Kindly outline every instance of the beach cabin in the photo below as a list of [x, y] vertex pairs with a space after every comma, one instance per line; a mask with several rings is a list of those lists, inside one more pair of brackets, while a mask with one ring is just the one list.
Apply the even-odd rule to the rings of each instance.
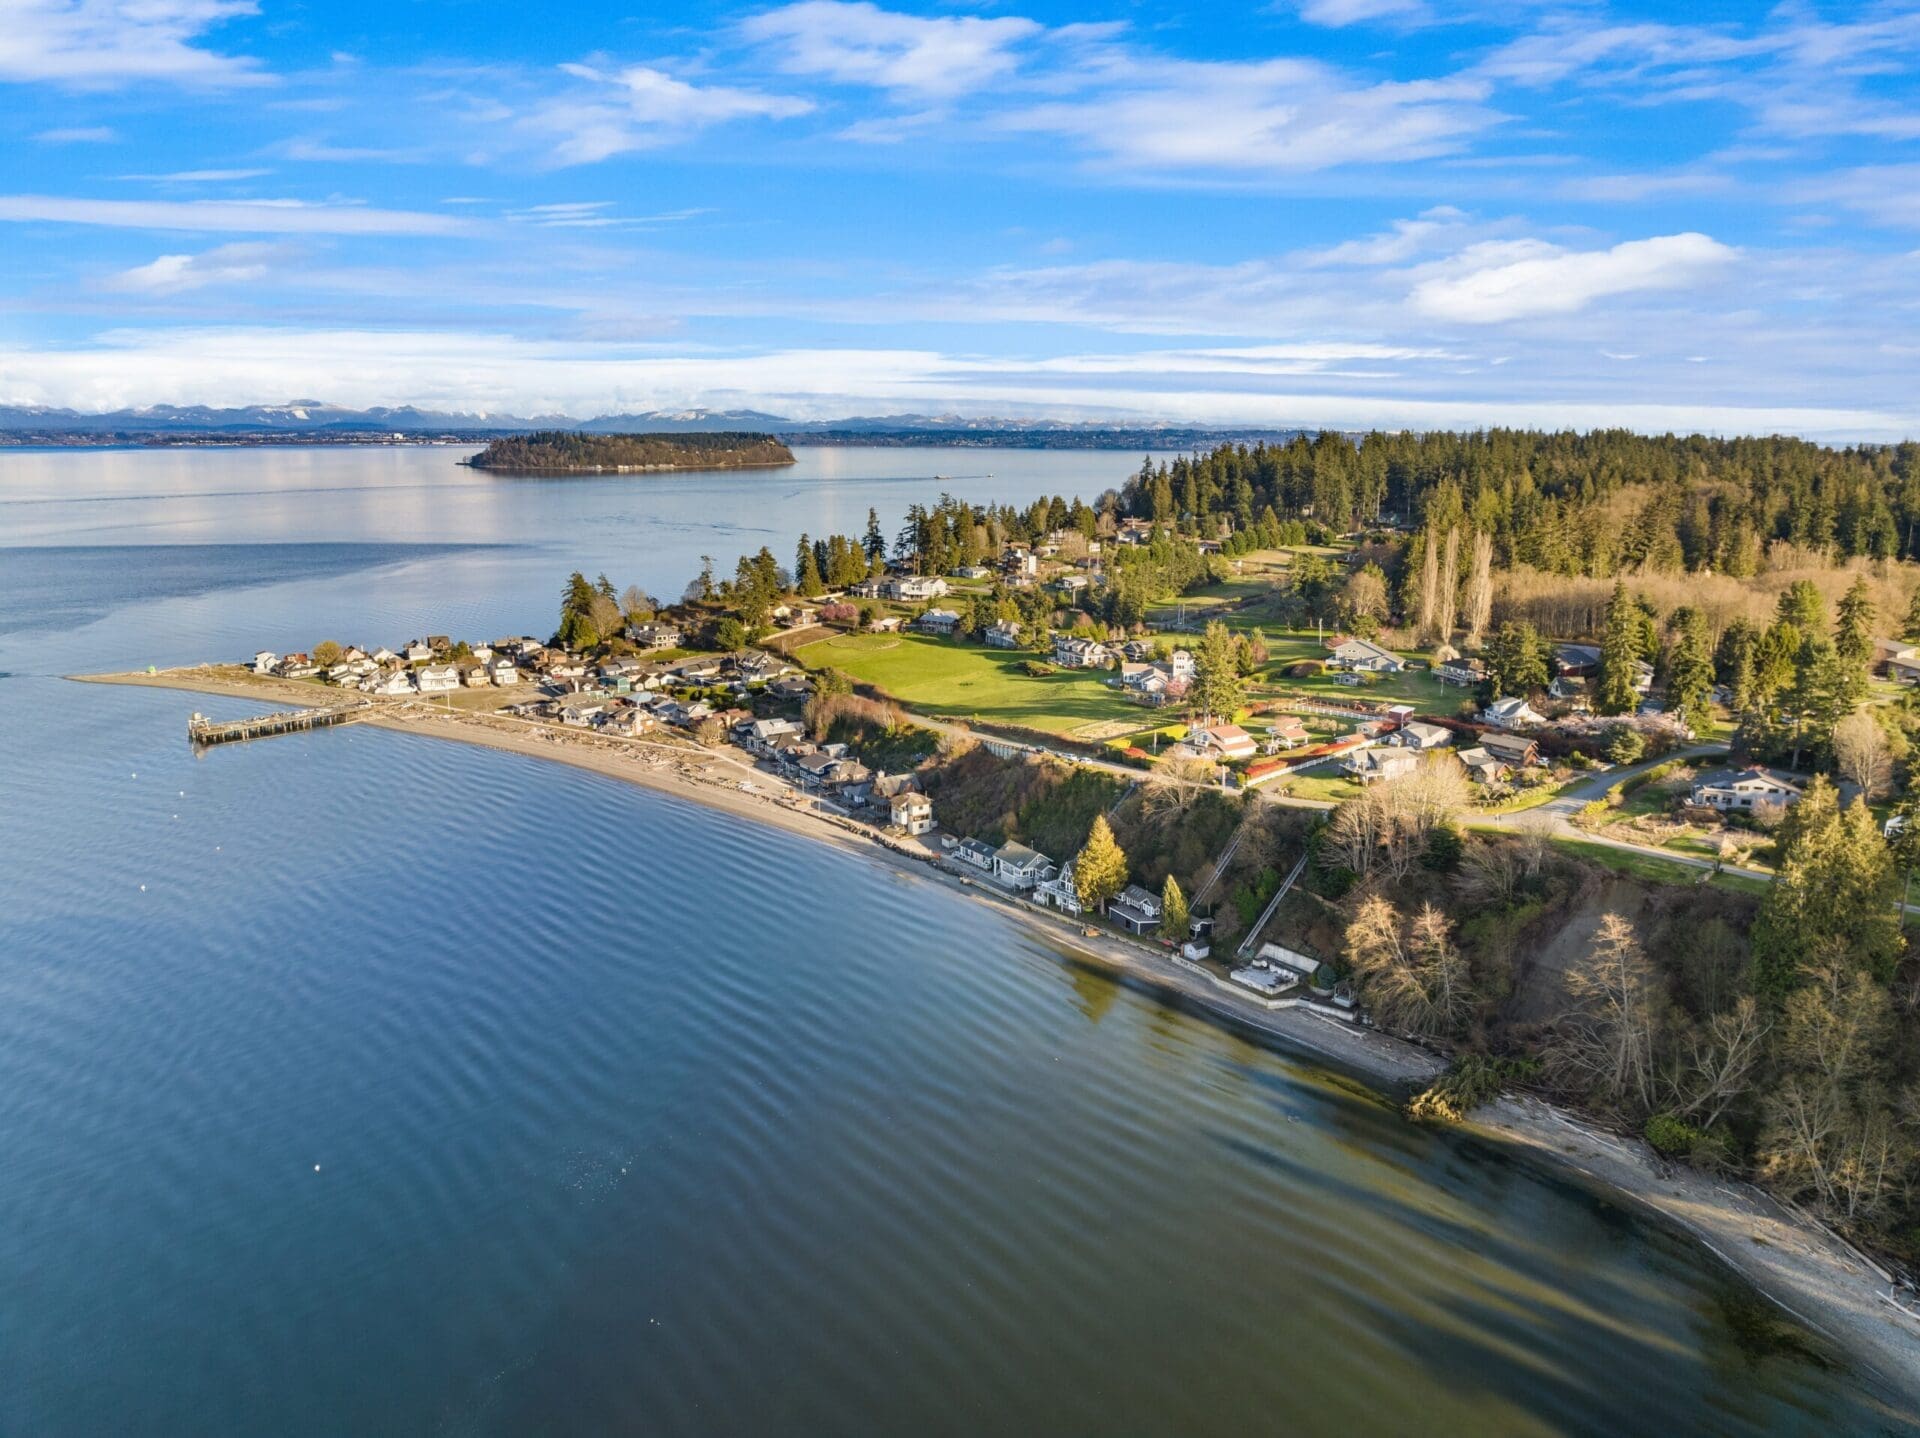
[[1140, 885], [1130, 884], [1119, 895], [1109, 902], [1106, 913], [1109, 919], [1132, 934], [1141, 935], [1158, 928], [1162, 920], [1163, 912], [1160, 897]]
[[912, 791], [902, 791], [892, 795], [889, 804], [889, 818], [891, 827], [912, 836], [925, 835], [935, 827], [931, 801], [923, 794]]
[[428, 665], [417, 672], [417, 683], [420, 693], [448, 693], [460, 688], [460, 675], [454, 665]]
[[993, 873], [998, 881], [1017, 891], [1030, 891], [1058, 871], [1048, 857], [1025, 845], [1009, 841], [993, 853]]

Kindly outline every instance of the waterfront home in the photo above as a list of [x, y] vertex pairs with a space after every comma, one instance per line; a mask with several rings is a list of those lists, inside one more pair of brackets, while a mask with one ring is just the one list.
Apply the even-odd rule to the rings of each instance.
[[905, 603], [917, 603], [945, 597], [949, 592], [949, 586], [944, 579], [936, 576], [902, 575], [887, 581], [884, 587], [884, 596]]
[[960, 614], [953, 610], [941, 608], [932, 608], [923, 613], [916, 622], [916, 627], [926, 634], [945, 636], [953, 635], [961, 620]]
[[252, 671], [257, 675], [267, 675], [272, 673], [278, 660], [278, 656], [273, 652], [265, 650], [256, 652], [251, 665]]
[[682, 641], [682, 632], [677, 625], [659, 620], [629, 625], [628, 636], [631, 641], [643, 650], [647, 650], [679, 647]]
[[1724, 768], [1699, 775], [1691, 789], [1688, 801], [1694, 805], [1724, 811], [1748, 811], [1769, 806], [1783, 807], [1798, 802], [1803, 796], [1802, 781], [1757, 765], [1743, 768]]
[[1054, 637], [1052, 658], [1054, 663], [1064, 668], [1104, 668], [1111, 660], [1111, 652], [1106, 645], [1096, 640], [1061, 634]]
[[364, 693], [383, 696], [393, 696], [406, 695], [415, 692], [414, 681], [407, 671], [393, 671], [375, 674], [364, 679], [361, 686]]
[[414, 639], [404, 646], [401, 652], [402, 658], [409, 664], [427, 663], [433, 656], [433, 649], [424, 640]]
[[889, 816], [891, 827], [913, 836], [926, 834], [935, 828], [931, 801], [925, 795], [912, 791], [902, 791], [892, 795], [889, 801]]
[[1490, 754], [1514, 768], [1531, 767], [1539, 762], [1539, 751], [1536, 742], [1525, 735], [1501, 732], [1492, 732], [1481, 735], [1481, 746]]
[[1530, 727], [1544, 722], [1546, 717], [1535, 711], [1524, 697], [1510, 696], [1496, 699], [1487, 705], [1479, 714], [1480, 722], [1504, 729], [1514, 729]]
[[1232, 724], [1217, 724], [1195, 728], [1188, 734], [1187, 743], [1201, 753], [1225, 761], [1239, 761], [1254, 758], [1258, 748], [1256, 741], [1240, 726]]
[[1048, 857], [1025, 845], [1009, 841], [993, 853], [993, 875], [1002, 883], [1018, 891], [1029, 891], [1058, 871]]
[[388, 648], [381, 646], [372, 651], [367, 657], [378, 666], [384, 667], [400, 662], [400, 656]]
[[747, 725], [744, 744], [750, 751], [768, 757], [774, 755], [773, 741], [788, 736], [798, 736], [803, 732], [801, 726], [792, 720], [785, 718], [756, 719]]
[[1329, 666], [1356, 672], [1397, 673], [1405, 668], [1405, 662], [1399, 655], [1371, 641], [1356, 637], [1345, 637], [1334, 640], [1329, 646]]
[[497, 657], [488, 665], [492, 680], [496, 686], [503, 687], [517, 685], [519, 681], [519, 670], [511, 659], [504, 657]]
[[1483, 784], [1492, 784], [1504, 780], [1510, 772], [1510, 765], [1492, 754], [1484, 747], [1477, 746], [1460, 752], [1458, 756], [1472, 781]]
[[991, 647], [1010, 649], [1019, 647], [1021, 640], [1020, 626], [1013, 621], [999, 620], [987, 629], [984, 636], [986, 644]]
[[571, 727], [588, 727], [611, 708], [613, 701], [602, 695], [582, 692], [561, 697], [548, 706], [550, 714], [564, 725]]
[[1160, 897], [1138, 884], [1129, 884], [1119, 895], [1109, 902], [1106, 912], [1108, 918], [1130, 932], [1139, 935], [1159, 927], [1163, 912]]
[[426, 644], [436, 654], [447, 654], [453, 647], [453, 642], [449, 635], [429, 635], [426, 639]]
[[1415, 721], [1402, 723], [1392, 736], [1392, 742], [1404, 748], [1419, 751], [1433, 750], [1451, 745], [1453, 737], [1452, 732], [1438, 725]]
[[416, 677], [420, 693], [441, 693], [450, 692], [460, 687], [460, 675], [454, 665], [428, 665], [419, 670]]
[[459, 671], [462, 684], [469, 688], [482, 688], [491, 686], [491, 674], [484, 663], [474, 663], [463, 667]]
[[1074, 862], [1069, 860], [1054, 876], [1039, 883], [1034, 890], [1035, 901], [1043, 905], [1054, 907], [1072, 916], [1079, 916], [1084, 911], [1076, 887]]
[[595, 723], [605, 731], [624, 737], [641, 737], [658, 730], [659, 722], [652, 714], [642, 709], [624, 705], [609, 711], [604, 711], [596, 717]]
[[960, 841], [952, 850], [951, 857], [961, 864], [989, 873], [993, 872], [995, 851], [991, 846], [977, 839], [968, 838]]
[[1487, 671], [1484, 662], [1477, 658], [1456, 657], [1436, 665], [1433, 673], [1441, 683], [1461, 687], [1476, 687], [1486, 679]]
[[1339, 766], [1362, 785], [1381, 780], [1388, 780], [1405, 776], [1414, 772], [1420, 763], [1418, 752], [1403, 748], [1369, 748], [1354, 752]]

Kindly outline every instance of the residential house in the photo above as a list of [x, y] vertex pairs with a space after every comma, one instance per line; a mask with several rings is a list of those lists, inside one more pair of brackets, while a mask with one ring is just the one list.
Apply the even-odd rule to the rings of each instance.
[[959, 863], [987, 873], [994, 872], [995, 849], [989, 845], [977, 839], [968, 838], [960, 841], [952, 851], [952, 858]]
[[460, 681], [466, 688], [482, 688], [491, 686], [491, 676], [485, 663], [476, 662], [459, 668]]
[[1364, 748], [1353, 753], [1339, 766], [1362, 785], [1377, 781], [1402, 777], [1417, 770], [1420, 760], [1417, 751], [1404, 748]]
[[1371, 641], [1354, 636], [1335, 640], [1329, 647], [1329, 662], [1332, 666], [1356, 672], [1395, 673], [1405, 669], [1405, 661], [1395, 653]]
[[798, 701], [806, 699], [812, 692], [813, 687], [811, 681], [801, 675], [788, 675], [775, 680], [767, 686], [767, 692], [774, 697], [786, 701]]
[[1515, 729], [1529, 727], [1545, 722], [1545, 717], [1533, 709], [1524, 697], [1510, 696], [1493, 700], [1479, 714], [1480, 722], [1506, 729]]
[[1104, 668], [1111, 660], [1112, 654], [1106, 645], [1096, 640], [1062, 634], [1054, 636], [1053, 661], [1062, 668]]
[[961, 620], [960, 614], [953, 610], [941, 608], [934, 608], [926, 611], [919, 617], [916, 627], [926, 634], [949, 636], [953, 634]]
[[1552, 679], [1547, 692], [1552, 699], [1570, 704], [1577, 711], [1584, 712], [1590, 706], [1588, 677], [1560, 674]]
[[1891, 656], [1885, 661], [1884, 669], [1888, 678], [1901, 685], [1913, 685], [1920, 682], [1920, 649], [1910, 653]]
[[1023, 545], [1010, 545], [1002, 556], [1001, 571], [1013, 579], [1031, 579], [1038, 573], [1039, 557]]
[[1489, 732], [1481, 736], [1481, 747], [1495, 758], [1516, 769], [1529, 767], [1539, 763], [1539, 752], [1537, 744], [1531, 739], [1521, 734], [1498, 732]]
[[945, 597], [949, 592], [949, 586], [944, 578], [936, 576], [902, 575], [887, 581], [885, 588], [885, 596], [904, 603], [924, 602]]
[[792, 671], [793, 666], [785, 660], [766, 652], [757, 650], [747, 650], [731, 656], [726, 666], [731, 672], [734, 678], [743, 683], [764, 683]]
[[426, 663], [433, 658], [434, 650], [425, 642], [417, 639], [407, 643], [402, 652], [402, 656], [408, 664]]
[[265, 650], [256, 652], [251, 665], [252, 671], [257, 675], [268, 675], [272, 673], [278, 660], [278, 656], [273, 652]]
[[996, 879], [1017, 891], [1029, 891], [1058, 871], [1048, 857], [1025, 845], [1009, 841], [993, 853], [993, 871]]
[[1076, 886], [1074, 862], [1069, 860], [1056, 875], [1035, 886], [1034, 895], [1036, 902], [1057, 908], [1070, 915], [1079, 916], [1083, 911]]
[[428, 635], [425, 642], [434, 654], [447, 654], [453, 649], [453, 642], [449, 635]]
[[457, 668], [450, 664], [426, 666], [419, 670], [417, 676], [418, 688], [422, 694], [450, 692], [460, 687], [460, 676]]
[[1690, 793], [1690, 802], [1697, 806], [1714, 808], [1723, 811], [1748, 811], [1769, 806], [1785, 806], [1797, 802], [1803, 795], [1802, 781], [1756, 765], [1745, 768], [1725, 768], [1702, 774], [1695, 780]]
[[1021, 634], [1019, 625], [1013, 621], [1001, 620], [989, 627], [985, 633], [985, 641], [988, 646], [1007, 649], [1019, 648], [1021, 641]]
[[1080, 574], [1065, 574], [1054, 580], [1050, 587], [1067, 597], [1072, 598], [1088, 590], [1091, 586], [1091, 582], [1087, 576]]
[[1310, 742], [1310, 736], [1303, 722], [1297, 715], [1277, 716], [1265, 729], [1273, 748], [1292, 749], [1302, 744]]
[[1596, 646], [1580, 644], [1561, 644], [1554, 647], [1553, 662], [1557, 674], [1578, 678], [1590, 678], [1599, 675], [1601, 660], [1601, 650]]
[[1109, 919], [1132, 933], [1139, 935], [1159, 927], [1163, 912], [1160, 897], [1142, 886], [1130, 884], [1109, 903], [1106, 912]]
[[379, 672], [362, 681], [363, 693], [390, 697], [415, 693], [415, 688], [412, 676], [406, 671]]
[[982, 565], [975, 564], [958, 566], [950, 572], [956, 578], [974, 581], [990, 579], [993, 574], [992, 570]]
[[1176, 649], [1170, 653], [1164, 665], [1166, 671], [1170, 679], [1176, 681], [1190, 681], [1195, 678], [1197, 671], [1193, 655], [1185, 649]]
[[897, 633], [903, 628], [903, 621], [901, 617], [896, 615], [875, 616], [869, 627], [870, 632], [877, 633]]
[[1460, 752], [1458, 756], [1465, 767], [1470, 779], [1480, 784], [1493, 784], [1505, 779], [1510, 772], [1511, 765], [1490, 753], [1487, 748], [1477, 746]]
[[1208, 756], [1229, 762], [1250, 759], [1257, 753], [1258, 745], [1251, 735], [1238, 725], [1228, 724], [1218, 724], [1210, 726], [1197, 727], [1188, 734], [1187, 743]]
[[596, 719], [597, 726], [605, 731], [624, 737], [642, 737], [659, 729], [659, 722], [654, 715], [644, 709], [625, 704], [602, 713]]
[[787, 718], [758, 719], [747, 726], [743, 739], [743, 746], [753, 753], [770, 758], [775, 756], [774, 741], [783, 737], [800, 735], [803, 731], [800, 725]]
[[1487, 674], [1486, 664], [1478, 658], [1457, 657], [1441, 663], [1434, 668], [1434, 675], [1441, 683], [1460, 687], [1476, 687], [1485, 681]]
[[399, 662], [400, 656], [393, 651], [382, 646], [377, 648], [367, 656], [375, 664], [383, 667]]
[[496, 657], [489, 666], [493, 684], [500, 687], [507, 687], [517, 685], [519, 681], [519, 670], [511, 659], [504, 657]]
[[601, 715], [610, 711], [614, 701], [605, 696], [583, 692], [564, 696], [554, 701], [549, 707], [549, 712], [564, 725], [570, 727], [591, 727]]
[[1403, 748], [1418, 751], [1427, 751], [1451, 746], [1454, 734], [1447, 729], [1437, 725], [1416, 721], [1410, 721], [1402, 724], [1392, 737], [1392, 742]]
[[926, 795], [911, 791], [902, 791], [893, 795], [889, 801], [890, 823], [893, 828], [914, 836], [926, 834], [935, 827], [931, 802]]
[[1166, 700], [1169, 681], [1163, 670], [1158, 665], [1122, 662], [1117, 682], [1131, 698], [1150, 704], [1159, 704]]

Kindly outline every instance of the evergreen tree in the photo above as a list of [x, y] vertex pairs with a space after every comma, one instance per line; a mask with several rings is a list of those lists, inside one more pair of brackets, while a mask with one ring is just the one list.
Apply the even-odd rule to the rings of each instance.
[[1195, 661], [1196, 677], [1192, 693], [1195, 705], [1203, 713], [1221, 722], [1229, 721], [1242, 705], [1243, 687], [1238, 661], [1238, 648], [1232, 635], [1223, 622], [1215, 620], [1208, 623]]
[[1599, 687], [1595, 707], [1602, 714], [1632, 713], [1639, 701], [1637, 665], [1640, 659], [1640, 610], [1628, 592], [1624, 581], [1617, 581], [1607, 609], [1600, 661]]
[[1708, 652], [1705, 618], [1698, 611], [1689, 609], [1683, 628], [1668, 661], [1667, 694], [1668, 708], [1695, 734], [1704, 734], [1712, 721], [1711, 698], [1714, 671]]
[[1104, 911], [1106, 904], [1124, 889], [1128, 881], [1128, 864], [1126, 856], [1115, 838], [1104, 813], [1095, 817], [1084, 846], [1075, 861], [1075, 889], [1083, 908]]
[[824, 592], [825, 587], [818, 565], [815, 548], [804, 534], [796, 551], [795, 588], [803, 597], [814, 598]]
[[1864, 672], [1871, 663], [1874, 608], [1865, 577], [1859, 576], [1843, 597], [1838, 607], [1834, 639], [1835, 651], [1843, 663], [1860, 668]]
[[1179, 943], [1187, 937], [1190, 919], [1189, 905], [1174, 875], [1169, 872], [1164, 883], [1161, 897], [1163, 914], [1161, 928], [1161, 935], [1173, 943]]
[[1487, 698], [1523, 696], [1548, 686], [1547, 647], [1532, 624], [1510, 621], [1502, 624], [1488, 645], [1483, 656], [1487, 669]]
[[1821, 967], [1863, 968], [1883, 983], [1890, 978], [1905, 947], [1897, 908], [1900, 886], [1891, 855], [1868, 808], [1859, 800], [1842, 811], [1832, 784], [1817, 776], [1784, 819], [1777, 838], [1782, 857], [1778, 876], [1769, 889], [1752, 932], [1753, 989], [1764, 998], [1777, 1001], [1802, 983], [1810, 970]]
[[1920, 587], [1916, 587], [1906, 615], [1903, 631], [1906, 638], [1920, 638]]
[[1780, 595], [1777, 605], [1777, 618], [1791, 624], [1804, 635], [1824, 631], [1826, 627], [1826, 606], [1818, 588], [1812, 580], [1797, 580]]
[[870, 507], [867, 519], [864, 545], [870, 564], [884, 561], [886, 545], [876, 510]]

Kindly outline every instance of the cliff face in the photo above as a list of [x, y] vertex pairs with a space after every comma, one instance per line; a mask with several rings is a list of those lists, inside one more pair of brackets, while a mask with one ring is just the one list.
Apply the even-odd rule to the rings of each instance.
[[569, 431], [543, 431], [491, 441], [485, 450], [468, 461], [473, 467], [500, 472], [543, 473], [634, 473], [785, 466], [796, 462], [788, 446], [768, 435], [740, 432], [660, 434], [591, 434]]

